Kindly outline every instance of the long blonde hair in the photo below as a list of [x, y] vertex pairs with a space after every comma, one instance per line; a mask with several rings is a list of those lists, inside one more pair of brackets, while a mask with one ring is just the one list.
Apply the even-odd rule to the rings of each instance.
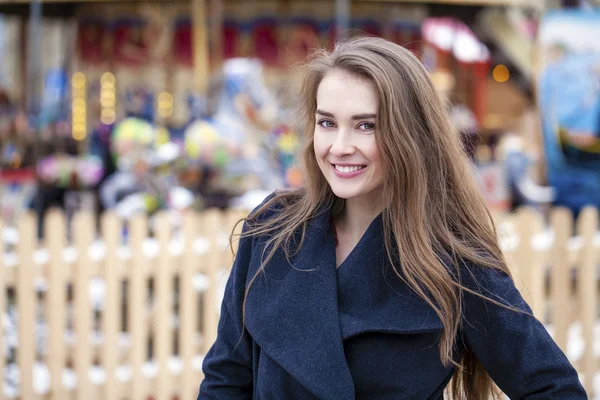
[[[478, 294], [461, 285], [458, 260], [471, 262], [483, 268], [492, 268], [510, 274], [496, 239], [495, 227], [472, 176], [472, 170], [457, 133], [450, 123], [445, 106], [438, 96], [425, 69], [417, 57], [401, 46], [379, 38], [363, 37], [338, 43], [332, 52], [318, 50], [309, 60], [299, 100], [302, 140], [300, 160], [306, 183], [301, 190], [281, 191], [247, 218], [245, 235], [266, 235], [268, 239], [261, 268], [251, 279], [246, 289], [246, 294], [277, 249], [282, 249], [289, 258], [301, 248], [308, 221], [315, 217], [317, 212], [340, 201], [332, 192], [317, 164], [313, 148], [317, 89], [324, 76], [332, 70], [340, 70], [366, 79], [375, 85], [379, 102], [376, 125], [376, 138], [386, 171], [382, 196], [391, 203], [383, 212], [384, 233], [388, 257], [397, 275], [434, 309], [443, 324], [439, 347], [441, 360], [444, 365], [457, 367], [449, 389], [453, 399], [488, 399], [493, 393], [493, 383], [482, 366], [468, 349], [459, 361], [452, 358], [462, 319], [462, 297], [464, 291]], [[275, 205], [282, 210], [264, 221], [258, 218], [264, 211]], [[443, 260], [453, 260], [451, 271]], [[301, 232], [300, 241], [295, 240], [297, 232]]]

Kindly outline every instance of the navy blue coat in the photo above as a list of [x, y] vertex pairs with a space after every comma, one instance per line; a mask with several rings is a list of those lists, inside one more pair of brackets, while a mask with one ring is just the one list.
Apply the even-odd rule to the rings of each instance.
[[[440, 399], [455, 369], [442, 366], [438, 346], [442, 323], [433, 310], [393, 273], [387, 260], [383, 241], [381, 216], [376, 218], [340, 268], [336, 269], [335, 246], [328, 213], [323, 213], [309, 224], [302, 250], [288, 264], [282, 251], [278, 251], [266, 267], [266, 271], [252, 285], [246, 304], [246, 324], [242, 335], [242, 304], [246, 286], [259, 268], [265, 237], [242, 238], [226, 289], [216, 341], [203, 362], [204, 377], [198, 399], [259, 399], [263, 400], [324, 399], [395, 399]], [[573, 368], [542, 325], [533, 317], [497, 306], [474, 295], [464, 294], [465, 314], [456, 352], [457, 358], [469, 346], [498, 386], [512, 399], [587, 399], [586, 395]], [[507, 275], [487, 269], [469, 268], [473, 274], [466, 274], [463, 284], [488, 296], [500, 296], [506, 303], [531, 311]]]

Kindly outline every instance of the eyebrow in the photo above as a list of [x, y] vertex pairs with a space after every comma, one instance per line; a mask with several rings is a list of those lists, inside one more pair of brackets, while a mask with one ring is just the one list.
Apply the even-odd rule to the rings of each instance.
[[[353, 120], [369, 119], [373, 119], [376, 118], [376, 114], [357, 114], [359, 115], [354, 115], [350, 118]], [[334, 114], [321, 110], [317, 109], [315, 114], [319, 114], [326, 117], [334, 118]]]

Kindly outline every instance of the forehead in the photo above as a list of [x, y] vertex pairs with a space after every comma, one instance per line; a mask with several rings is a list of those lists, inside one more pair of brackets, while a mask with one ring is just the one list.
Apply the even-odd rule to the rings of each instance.
[[350, 117], [351, 115], [370, 113], [376, 114], [378, 110], [378, 97], [373, 83], [361, 77], [337, 70], [328, 72], [320, 83], [317, 93], [317, 108], [321, 110], [333, 113], [338, 118]]

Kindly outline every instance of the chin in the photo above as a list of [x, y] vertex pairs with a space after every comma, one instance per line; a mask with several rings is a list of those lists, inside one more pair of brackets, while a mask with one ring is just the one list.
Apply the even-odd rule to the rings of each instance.
[[348, 200], [354, 198], [359, 197], [363, 194], [359, 191], [353, 190], [352, 189], [348, 190], [349, 189], [331, 187], [332, 191], [337, 197], [341, 199]]

